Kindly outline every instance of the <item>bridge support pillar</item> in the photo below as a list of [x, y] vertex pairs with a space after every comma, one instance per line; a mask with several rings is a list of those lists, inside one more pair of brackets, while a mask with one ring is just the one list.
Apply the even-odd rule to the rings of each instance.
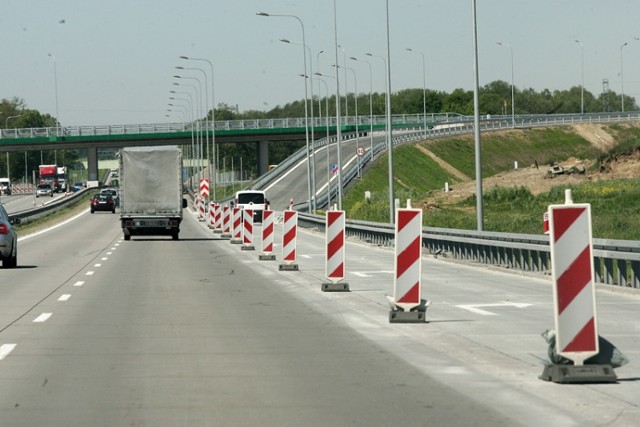
[[268, 171], [269, 158], [268, 153], [268, 141], [259, 141], [258, 144], [258, 163], [257, 167], [258, 171], [258, 176], [262, 176], [264, 174]]
[[98, 181], [98, 164], [97, 147], [88, 147], [87, 150], [88, 175], [88, 181]]

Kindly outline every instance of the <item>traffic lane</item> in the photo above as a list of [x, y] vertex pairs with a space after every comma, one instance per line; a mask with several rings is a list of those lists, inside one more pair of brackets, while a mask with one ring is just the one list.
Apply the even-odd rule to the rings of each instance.
[[[517, 423], [428, 378], [412, 366], [396, 358], [337, 320], [323, 316], [296, 296], [300, 284], [294, 274], [288, 276], [265, 267], [255, 268], [253, 259], [241, 254], [239, 247], [226, 240], [214, 240], [213, 233], [188, 215], [179, 241], [151, 238], [123, 242], [79, 289], [66, 284], [38, 307], [40, 311], [54, 313], [46, 322], [35, 323], [23, 318], [0, 337], [22, 338], [15, 350], [0, 363], [0, 402], [4, 423], [31, 425], [113, 425], [136, 424], [161, 425], [391, 425], [399, 419], [406, 425], [422, 425], [426, 420], [441, 425], [455, 420], [461, 425], [513, 425]], [[12, 337], [14, 329], [29, 329], [31, 334]], [[64, 303], [58, 300], [63, 294], [73, 294]], [[71, 280], [78, 280], [86, 272], [82, 271]]]
[[10, 196], [1, 195], [0, 200], [9, 214], [30, 209], [36, 206], [40, 206], [44, 204], [48, 204], [60, 198], [67, 197], [66, 193], [54, 193], [53, 197], [49, 196], [41, 196], [36, 198], [34, 194], [13, 194]]
[[43, 232], [33, 233], [29, 235], [20, 235], [18, 241], [18, 268], [0, 270], [0, 331], [26, 313], [35, 308], [37, 304], [61, 286], [69, 282], [76, 273], [95, 260], [96, 254], [109, 245], [113, 238], [121, 233], [117, 215], [90, 215], [88, 209], [73, 218]]
[[[631, 364], [615, 370], [621, 381], [613, 388], [608, 384], [562, 387], [539, 379], [547, 353], [547, 345], [540, 333], [554, 327], [552, 291], [548, 278], [510, 273], [491, 268], [477, 267], [423, 256], [423, 297], [433, 301], [426, 314], [428, 325], [389, 325], [388, 320], [389, 307], [383, 294], [392, 294], [393, 280], [387, 269], [393, 262], [393, 251], [350, 241], [347, 245], [347, 278], [352, 292], [335, 294], [318, 292], [318, 296], [310, 296], [315, 307], [324, 307], [323, 299], [328, 300], [327, 316], [339, 316], [350, 327], [382, 345], [392, 353], [459, 391], [530, 425], [537, 425], [540, 414], [544, 413], [560, 423], [577, 420], [591, 426], [595, 419], [603, 423], [616, 419], [632, 420], [638, 414], [639, 399], [634, 391], [636, 378], [640, 378], [639, 369]], [[637, 335], [623, 325], [638, 324], [639, 314], [631, 309], [622, 311], [604, 309], [599, 312], [600, 334], [608, 338], [630, 357], [637, 355]], [[311, 277], [299, 282], [313, 292], [324, 278], [324, 268], [318, 262], [318, 256], [323, 254], [324, 238], [322, 234], [298, 230], [298, 259], [300, 270]], [[598, 290], [599, 306], [637, 307], [637, 295], [622, 295], [604, 290]], [[358, 276], [354, 272], [365, 273], [368, 277]], [[571, 395], [565, 393], [571, 387]]]

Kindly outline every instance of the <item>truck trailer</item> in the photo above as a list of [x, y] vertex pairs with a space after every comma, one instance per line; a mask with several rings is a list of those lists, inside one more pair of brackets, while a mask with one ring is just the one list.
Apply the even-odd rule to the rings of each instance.
[[187, 205], [187, 201], [183, 197], [182, 164], [182, 157], [181, 150], [176, 146], [166, 146], [164, 147], [131, 147], [121, 149], [119, 153], [119, 175], [120, 219], [125, 240], [130, 240], [132, 235], [170, 235], [174, 241], [179, 239], [180, 227], [183, 216], [183, 210]]

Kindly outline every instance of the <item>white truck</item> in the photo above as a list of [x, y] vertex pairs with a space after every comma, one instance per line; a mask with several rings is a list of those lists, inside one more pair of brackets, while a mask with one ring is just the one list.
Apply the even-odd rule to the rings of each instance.
[[11, 183], [9, 178], [0, 178], [0, 195], [11, 195]]
[[68, 184], [67, 168], [68, 167], [65, 166], [61, 167], [57, 167], [57, 186], [54, 190], [56, 191], [54, 192], [68, 192], [69, 189]]
[[183, 216], [183, 210], [187, 205], [187, 201], [183, 197], [182, 164], [182, 157], [181, 150], [176, 146], [165, 146], [163, 147], [131, 147], [121, 149], [118, 155], [120, 163], [119, 174], [120, 220], [125, 240], [130, 240], [132, 235], [170, 235], [174, 241], [179, 239], [180, 227]]

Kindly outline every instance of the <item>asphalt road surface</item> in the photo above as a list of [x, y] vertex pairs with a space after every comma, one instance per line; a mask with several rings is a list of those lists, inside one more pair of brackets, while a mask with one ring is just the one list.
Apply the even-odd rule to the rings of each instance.
[[599, 332], [622, 350], [632, 363], [616, 370], [619, 380], [616, 384], [561, 385], [540, 380], [547, 345], [539, 334], [553, 326], [550, 279], [464, 265], [428, 256], [423, 257], [423, 296], [432, 301], [425, 324], [389, 324], [385, 295], [392, 292], [393, 251], [389, 248], [374, 247], [362, 242], [347, 243], [347, 278], [351, 293], [330, 293], [319, 290], [324, 281], [324, 235], [299, 229], [297, 271], [279, 271], [281, 228], [276, 226], [276, 261], [258, 261], [259, 250], [249, 251], [219, 238], [187, 211], [179, 241], [161, 237], [123, 239], [116, 214], [86, 212], [65, 224], [37, 235], [21, 237], [18, 269], [0, 270], [0, 425], [256, 426], [384, 426], [615, 425], [637, 425], [640, 415], [639, 370], [637, 362], [640, 352], [638, 294], [598, 290]]

